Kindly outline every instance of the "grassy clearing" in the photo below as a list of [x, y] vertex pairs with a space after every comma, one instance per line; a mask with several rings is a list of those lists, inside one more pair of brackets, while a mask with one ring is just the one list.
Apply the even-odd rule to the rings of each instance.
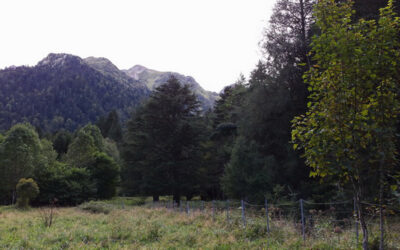
[[[110, 210], [106, 213], [76, 208], [57, 208], [55, 221], [52, 227], [48, 228], [43, 225], [39, 209], [32, 209], [25, 211], [20, 211], [10, 207], [0, 208], [0, 247], [8, 249], [115, 249], [188, 249], [192, 248], [213, 249], [267, 249], [301, 249], [355, 249], [354, 238], [354, 233], [345, 231], [339, 235], [334, 233], [332, 228], [328, 224], [319, 228], [318, 236], [303, 243], [298, 230], [290, 223], [286, 221], [274, 221], [268, 238], [264, 220], [254, 221], [244, 229], [239, 218], [233, 218], [228, 224], [224, 213], [216, 215], [214, 222], [210, 213], [192, 212], [188, 215], [161, 208], [155, 209], [127, 206], [123, 209], [119, 206], [111, 206], [103, 203]], [[396, 228], [392, 228], [392, 232], [398, 232], [389, 240], [391, 246], [395, 248], [396, 240], [400, 239], [400, 225]], [[96, 209], [103, 204], [96, 204]]]

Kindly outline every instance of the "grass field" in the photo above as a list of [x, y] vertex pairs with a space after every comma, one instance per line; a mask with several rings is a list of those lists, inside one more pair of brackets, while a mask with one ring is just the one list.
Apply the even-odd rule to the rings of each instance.
[[[244, 228], [239, 220], [232, 219], [228, 224], [224, 214], [218, 214], [213, 221], [209, 213], [193, 212], [188, 215], [163, 208], [154, 209], [143, 206], [127, 206], [123, 208], [111, 202], [107, 204], [99, 204], [104, 210], [92, 209], [84, 210], [78, 207], [68, 208], [57, 208], [54, 223], [51, 227], [45, 227], [43, 221], [43, 209], [33, 208], [26, 211], [20, 211], [10, 207], [0, 207], [0, 248], [5, 249], [192, 249], [286, 249], [356, 249], [354, 233], [345, 231], [336, 235], [331, 227], [321, 228], [318, 237], [314, 237], [303, 242], [297, 229], [290, 223], [283, 221], [273, 221], [269, 236], [266, 231], [264, 220], [253, 223]], [[393, 231], [398, 233], [387, 239], [389, 243], [389, 249], [400, 249], [400, 245], [396, 245], [396, 237], [400, 238], [400, 224]]]

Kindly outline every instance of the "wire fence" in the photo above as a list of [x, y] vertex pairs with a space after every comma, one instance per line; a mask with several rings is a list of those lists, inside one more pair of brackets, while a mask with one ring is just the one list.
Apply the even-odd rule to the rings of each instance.
[[[189, 215], [193, 213], [204, 213], [210, 216], [214, 220], [223, 218], [228, 223], [245, 228], [257, 224], [263, 224], [268, 234], [272, 231], [284, 226], [290, 226], [304, 241], [310, 238], [315, 238], [326, 237], [326, 229], [330, 230], [333, 235], [339, 235], [345, 232], [350, 232], [354, 238], [354, 244], [358, 245], [361, 240], [361, 229], [357, 214], [357, 208], [353, 200], [338, 201], [323, 203], [319, 203], [300, 199], [299, 201], [273, 204], [265, 200], [265, 204], [254, 204], [243, 200], [209, 201], [181, 201], [180, 205], [173, 201], [162, 201], [146, 203], [146, 206], [153, 208], [165, 208], [172, 211]], [[370, 229], [369, 231], [370, 237], [379, 236], [379, 204], [375, 204], [363, 202], [363, 210], [366, 218], [366, 222]], [[400, 226], [400, 212], [399, 208], [392, 206], [384, 206], [385, 220], [385, 230], [389, 235], [392, 231], [391, 225], [396, 222], [396, 228]], [[400, 248], [400, 237], [396, 242]]]

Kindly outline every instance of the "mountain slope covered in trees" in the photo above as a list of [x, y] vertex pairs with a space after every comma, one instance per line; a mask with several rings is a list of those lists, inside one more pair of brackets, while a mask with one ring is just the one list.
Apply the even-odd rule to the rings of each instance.
[[120, 111], [122, 118], [128, 117], [131, 108], [139, 104], [144, 97], [148, 96], [149, 92], [146, 86], [133, 82], [124, 82], [111, 75], [105, 74], [95, 69], [79, 57], [66, 54], [50, 54], [34, 67], [25, 67], [27, 66], [8, 68], [0, 71], [0, 129], [7, 129], [14, 124], [19, 122], [28, 121], [35, 126], [47, 131], [55, 131], [61, 128], [73, 130], [79, 126], [96, 121], [99, 117], [115, 109]]
[[[105, 58], [90, 57], [83, 59], [77, 56], [66, 54], [50, 54], [33, 67], [22, 66], [18, 67], [10, 67], [0, 71], [0, 130], [7, 130], [13, 125], [20, 122], [29, 122], [36, 127], [46, 131], [56, 131], [63, 128], [71, 131], [88, 123], [94, 123], [102, 116], [106, 115], [113, 110], [117, 110], [122, 120], [126, 120], [134, 108], [150, 95], [151, 90], [146, 85], [148, 80], [143, 78], [135, 79], [117, 68], [112, 62]], [[216, 95], [202, 89], [198, 83], [192, 78], [173, 73], [181, 78], [185, 79], [184, 83], [194, 88], [205, 110], [213, 105]], [[161, 76], [157, 78], [157, 85], [164, 83], [169, 79]]]

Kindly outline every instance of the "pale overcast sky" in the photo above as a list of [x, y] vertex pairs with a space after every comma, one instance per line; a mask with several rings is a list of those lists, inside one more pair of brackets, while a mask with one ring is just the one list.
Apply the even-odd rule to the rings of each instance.
[[262, 31], [267, 25], [275, 0], [122, 0], [0, 0], [0, 68], [15, 65], [34, 65], [49, 53], [70, 53], [84, 58], [90, 56], [109, 58], [119, 69], [126, 69], [138, 64], [161, 71], [173, 71], [192, 76], [207, 90], [219, 91], [225, 86], [234, 82], [242, 72], [246, 77], [261, 57], [258, 43], [262, 37]]

